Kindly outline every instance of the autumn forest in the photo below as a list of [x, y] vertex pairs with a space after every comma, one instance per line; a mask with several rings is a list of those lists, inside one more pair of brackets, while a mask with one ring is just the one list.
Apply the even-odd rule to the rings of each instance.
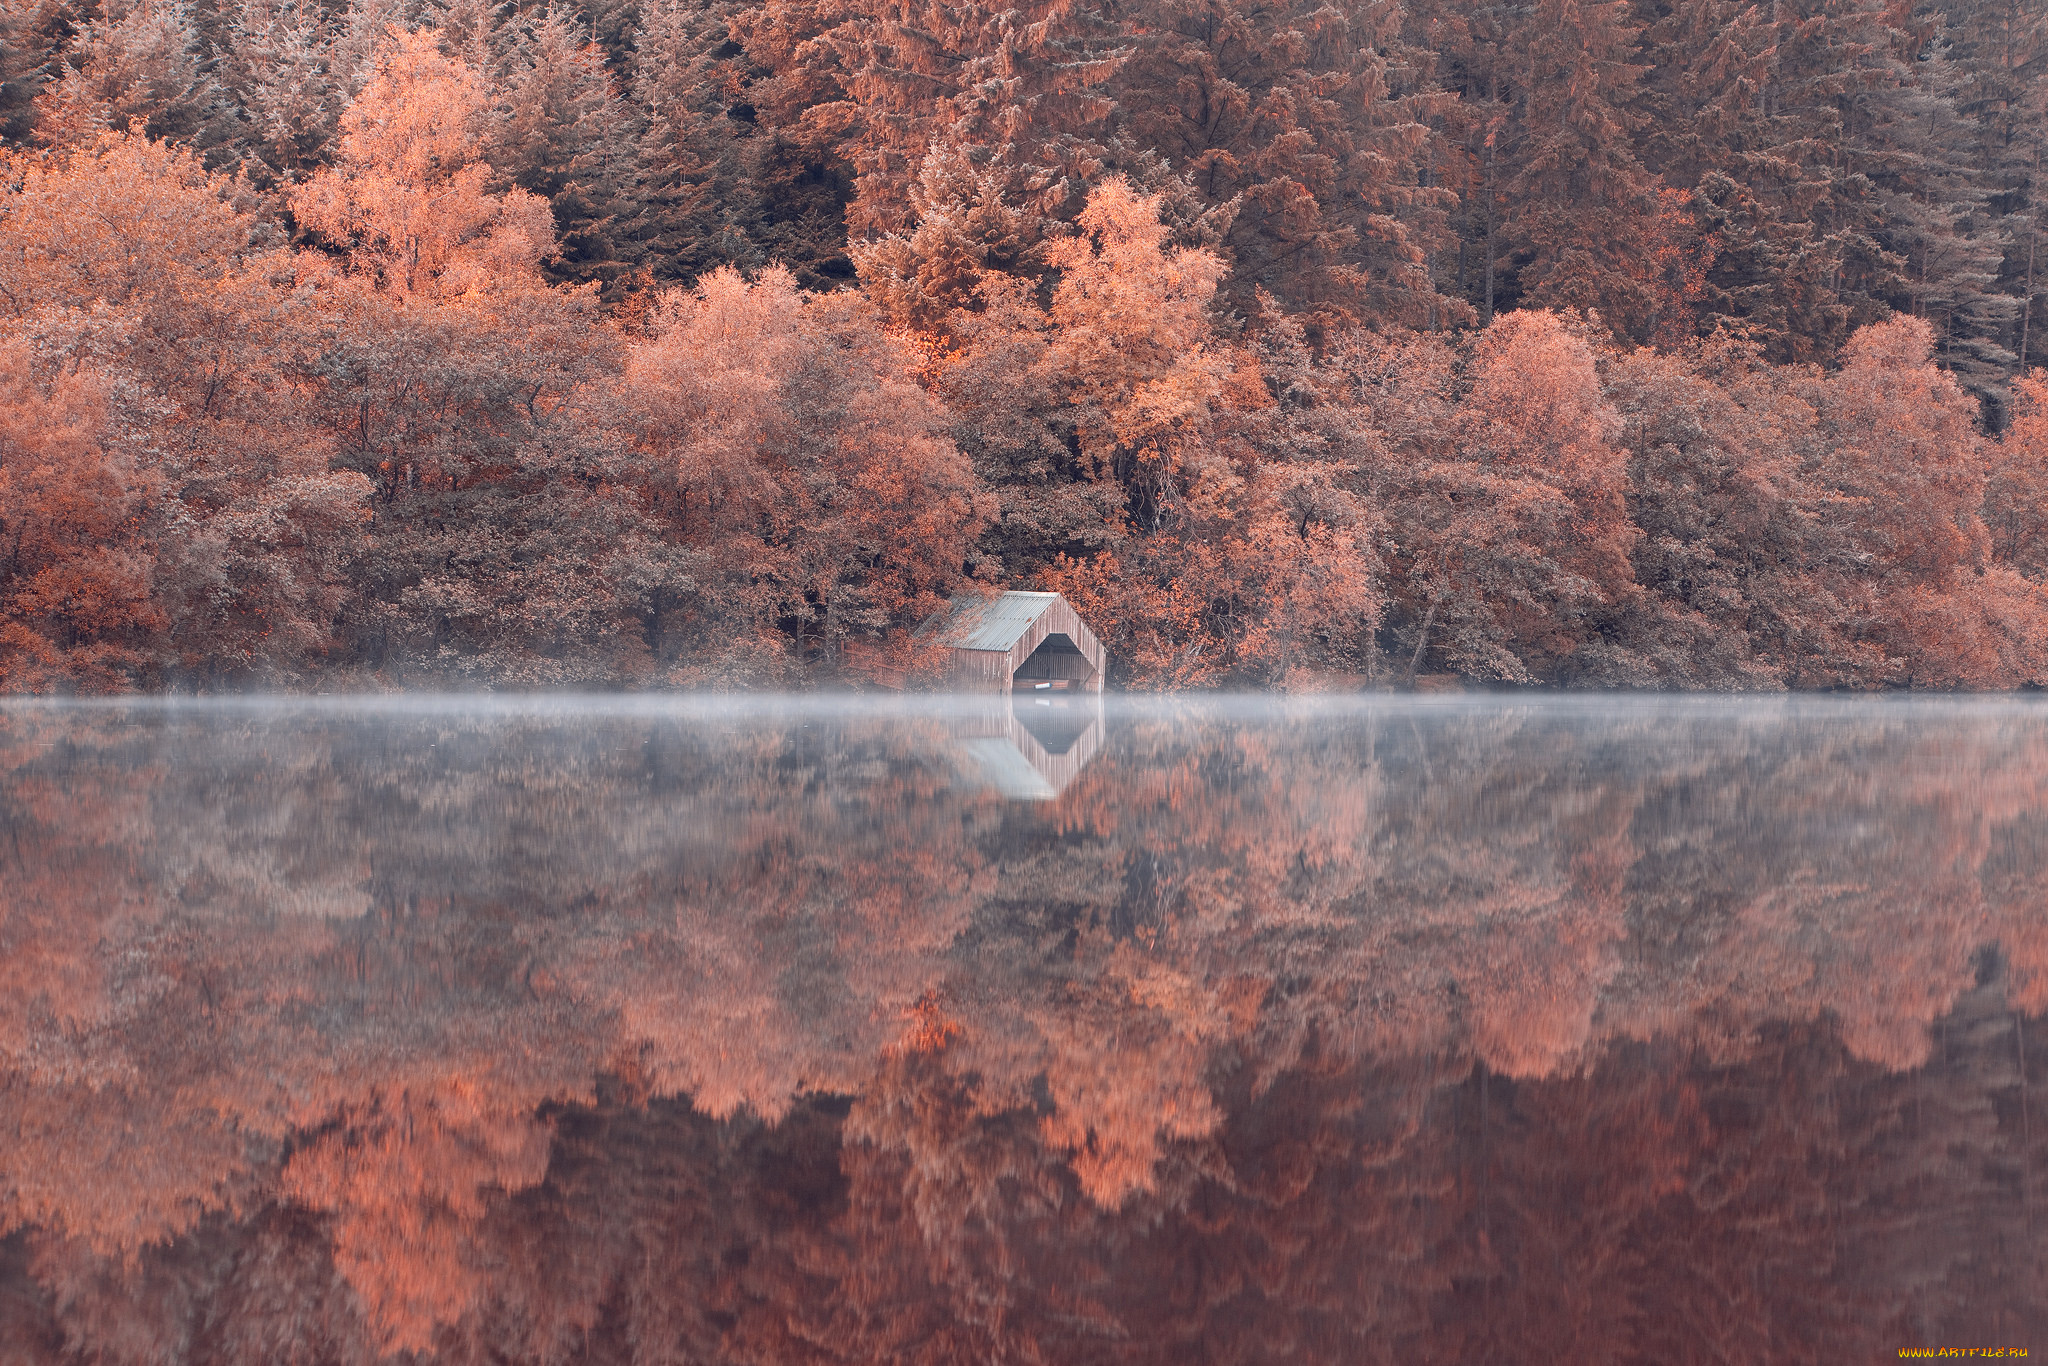
[[1027, 0], [1017, 8], [885, 0], [5, 0], [0, 6], [0, 692], [326, 688], [924, 686], [940, 676], [921, 624], [952, 597], [1003, 587], [1060, 590], [1096, 628], [1122, 688], [1319, 688], [1454, 678], [1483, 684], [1724, 689], [2007, 688], [2048, 684], [2048, 405], [2038, 224], [2048, 123], [2048, 5], [2039, 0]]

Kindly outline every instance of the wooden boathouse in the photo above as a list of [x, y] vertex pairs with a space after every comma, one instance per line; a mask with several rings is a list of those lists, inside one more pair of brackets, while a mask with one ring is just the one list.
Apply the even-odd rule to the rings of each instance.
[[1048, 592], [1005, 592], [991, 597], [963, 596], [927, 624], [936, 642], [951, 650], [953, 685], [961, 691], [994, 693], [1102, 690], [1107, 657], [1095, 635], [1060, 594]]

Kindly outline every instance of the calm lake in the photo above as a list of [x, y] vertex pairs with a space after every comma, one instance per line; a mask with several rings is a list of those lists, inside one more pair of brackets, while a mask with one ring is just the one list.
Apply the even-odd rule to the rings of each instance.
[[2048, 1346], [2048, 701], [1458, 697], [1300, 701], [1029, 699], [978, 704], [584, 699], [0, 706], [0, 1361], [771, 1363], [1876, 1363], [1913, 1346]]

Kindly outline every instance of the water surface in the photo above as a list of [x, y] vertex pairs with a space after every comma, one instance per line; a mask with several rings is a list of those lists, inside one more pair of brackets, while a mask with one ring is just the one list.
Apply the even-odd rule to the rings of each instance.
[[1915, 1345], [2048, 1346], [2044, 1009], [2048, 1009], [2048, 707], [2022, 702], [1448, 698], [1408, 700], [979, 705], [450, 700], [0, 707], [0, 1361], [820, 1363], [1875, 1362]]

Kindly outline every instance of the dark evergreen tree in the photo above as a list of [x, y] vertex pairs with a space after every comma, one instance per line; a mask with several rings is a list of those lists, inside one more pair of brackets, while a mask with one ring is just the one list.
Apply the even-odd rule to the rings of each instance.
[[36, 122], [35, 99], [51, 75], [51, 64], [72, 30], [62, 0], [23, 0], [0, 9], [0, 141], [19, 145], [29, 139]]
[[333, 29], [317, 7], [297, 0], [246, 0], [234, 18], [226, 50], [215, 70], [232, 118], [231, 146], [256, 182], [299, 179], [328, 160], [340, 113], [348, 100], [347, 73], [334, 70]]
[[1401, 41], [1399, 6], [1387, 3], [1251, 3], [1247, 0], [1170, 0], [1133, 11], [1134, 49], [1111, 84], [1118, 106], [1111, 122], [1123, 144], [1157, 157], [1189, 182], [1206, 206], [1232, 206], [1222, 246], [1232, 265], [1225, 296], [1240, 312], [1252, 315], [1259, 290], [1332, 321], [1430, 325], [1446, 315], [1431, 274], [1431, 253], [1446, 245], [1454, 193], [1425, 181], [1435, 147], [1428, 121], [1450, 101], [1433, 86], [1430, 55]]
[[834, 0], [820, 15], [829, 25], [820, 38], [839, 74], [845, 124], [841, 151], [858, 172], [856, 197], [848, 209], [849, 228], [860, 235], [911, 227], [916, 214], [909, 190], [928, 151], [937, 144], [959, 147], [972, 163], [993, 168], [1008, 192], [1030, 212], [1057, 216], [1078, 211], [1086, 185], [1101, 173], [1099, 138], [1113, 106], [1106, 84], [1129, 49], [1128, 34], [1115, 12], [1068, 0], [1033, 0], [1020, 7], [945, 4], [930, 0]]
[[615, 94], [603, 52], [572, 12], [552, 2], [515, 33], [508, 51], [492, 160], [495, 169], [511, 183], [551, 201], [561, 252], [549, 267], [557, 278], [575, 282], [616, 280], [631, 268], [631, 252], [622, 228], [633, 217], [630, 197], [636, 178], [631, 113]]
[[747, 232], [764, 211], [749, 164], [760, 127], [756, 109], [742, 97], [752, 75], [742, 47], [731, 39], [729, 7], [690, 0], [657, 0], [645, 13], [639, 35], [631, 92], [632, 107], [642, 126], [637, 151], [637, 214], [628, 231], [652, 278], [663, 281], [690, 280], [722, 265], [757, 267], [763, 258]]
[[219, 111], [217, 87], [206, 68], [205, 55], [190, 9], [171, 0], [118, 0], [102, 7], [98, 16], [81, 25], [37, 98], [40, 135], [53, 142], [77, 143], [107, 129], [122, 130], [139, 120], [151, 138], [202, 143]]

